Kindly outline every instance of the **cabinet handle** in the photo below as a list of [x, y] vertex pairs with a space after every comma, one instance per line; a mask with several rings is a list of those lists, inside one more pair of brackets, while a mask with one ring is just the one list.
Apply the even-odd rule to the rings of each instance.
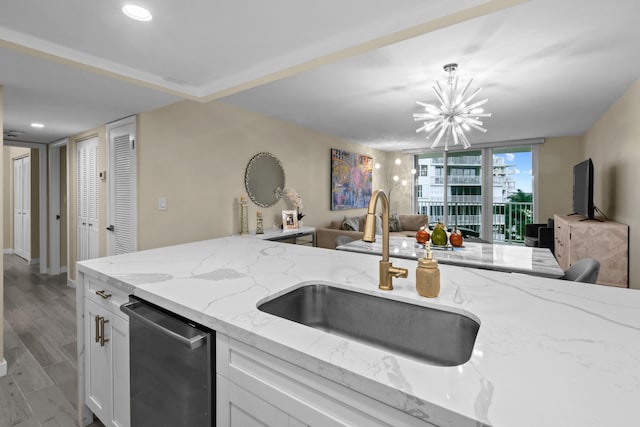
[[109, 294], [104, 290], [98, 290], [100, 291], [96, 291], [95, 293], [100, 296], [104, 299], [107, 299], [111, 297], [112, 295], [113, 294]]
[[108, 319], [107, 321], [104, 317], [100, 316], [100, 331], [101, 329], [100, 338], [100, 346], [103, 347], [105, 346], [105, 343], [109, 341], [109, 339], [105, 339], [104, 332], [104, 325], [110, 321]]
[[96, 343], [100, 341], [100, 317], [101, 316], [97, 315], [95, 317], [95, 341]]

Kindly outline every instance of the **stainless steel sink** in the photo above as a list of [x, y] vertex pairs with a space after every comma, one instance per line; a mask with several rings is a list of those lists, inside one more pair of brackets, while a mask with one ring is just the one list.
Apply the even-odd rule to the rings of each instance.
[[264, 312], [333, 334], [345, 337], [418, 359], [431, 364], [442, 366], [455, 366], [465, 363], [471, 356], [476, 337], [480, 326], [478, 322], [464, 315], [375, 296], [322, 284], [309, 284], [258, 305], [258, 309]]

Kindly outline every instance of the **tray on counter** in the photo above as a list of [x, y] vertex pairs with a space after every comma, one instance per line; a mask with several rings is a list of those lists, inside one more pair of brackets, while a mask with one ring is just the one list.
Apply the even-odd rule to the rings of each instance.
[[[448, 244], [444, 246], [436, 245], [431, 244], [430, 247], [433, 250], [453, 250], [462, 248], [466, 248], [465, 247], [464, 245], [456, 247], [452, 246], [453, 245]], [[416, 245], [417, 245], [424, 249], [427, 246], [424, 244], [416, 243]]]

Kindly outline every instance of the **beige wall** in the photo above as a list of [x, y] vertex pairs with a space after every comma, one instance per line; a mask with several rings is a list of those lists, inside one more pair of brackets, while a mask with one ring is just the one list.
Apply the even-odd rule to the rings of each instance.
[[[3, 275], [0, 275], [0, 363], [5, 364], [6, 362], [4, 358], [4, 327], [3, 323], [4, 319], [4, 288]], [[2, 158], [0, 162], [0, 167], [2, 170], [0, 173], [0, 188], [4, 188], [4, 173], [6, 169], [4, 162], [4, 150], [0, 150], [0, 155]], [[3, 134], [3, 86], [0, 84], [0, 134]], [[0, 210], [0, 220], [3, 224], [3, 226], [0, 230], [1, 233], [0, 240], [4, 242], [4, 200], [4, 196], [2, 199], [3, 206]], [[3, 257], [0, 257], [0, 268], [3, 272]]]
[[12, 203], [13, 191], [12, 154], [11, 152], [14, 147], [7, 146], [3, 146], [3, 210], [4, 217], [5, 221], [3, 221], [3, 249], [9, 250], [13, 248], [13, 226]]
[[30, 199], [30, 229], [31, 227], [30, 236], [30, 249], [31, 259], [40, 259], [40, 251], [39, 247], [40, 241], [40, 231], [39, 227], [40, 223], [40, 207], [39, 203], [40, 199], [39, 195], [40, 189], [40, 173], [39, 164], [40, 158], [38, 149], [30, 149]]
[[640, 251], [640, 199], [637, 195], [637, 186], [640, 182], [640, 101], [640, 80], [638, 80], [607, 110], [584, 136], [585, 150], [586, 157], [592, 158], [594, 165], [594, 204], [611, 219], [629, 225], [630, 287], [640, 290], [640, 264], [634, 262]]
[[555, 214], [567, 214], [572, 213], [573, 166], [585, 159], [582, 137], [560, 137], [556, 138], [546, 138], [545, 143], [538, 146], [538, 222], [545, 222]]
[[[330, 212], [330, 148], [338, 148], [373, 156], [374, 162], [385, 160], [382, 152], [294, 125], [217, 102], [204, 104], [188, 101], [182, 101], [157, 110], [140, 114], [138, 125], [138, 249], [144, 249], [229, 235], [239, 231], [238, 198], [245, 193], [244, 182], [245, 167], [252, 156], [262, 151], [270, 152], [279, 158], [285, 168], [286, 186], [296, 189], [302, 195], [305, 215], [304, 224], [316, 226], [328, 224], [330, 220], [365, 213], [365, 209]], [[266, 228], [281, 221], [281, 210], [289, 208], [284, 200], [270, 208], [262, 208]], [[257, 206], [249, 202], [250, 229], [254, 229]], [[160, 196], [168, 198], [168, 210], [160, 211], [157, 207]], [[378, 184], [374, 176], [374, 189]]]
[[[378, 188], [383, 189], [390, 197], [390, 209], [392, 213], [406, 214], [415, 213], [411, 209], [411, 189], [412, 181], [415, 177], [410, 172], [413, 167], [412, 160], [413, 156], [399, 152], [380, 152], [381, 160], [377, 160], [381, 165], [380, 169], [375, 169], [373, 174], [378, 184]], [[392, 178], [395, 174], [399, 177], [399, 181], [394, 183]], [[398, 165], [395, 164], [395, 159], [400, 159], [402, 164]], [[407, 180], [407, 186], [401, 185], [402, 180]]]

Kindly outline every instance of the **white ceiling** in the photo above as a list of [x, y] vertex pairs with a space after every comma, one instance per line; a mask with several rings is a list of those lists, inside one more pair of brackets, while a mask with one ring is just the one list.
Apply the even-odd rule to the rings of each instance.
[[[442, 65], [457, 61], [461, 77], [471, 76], [489, 100], [485, 108], [494, 115], [484, 121], [489, 131], [484, 135], [471, 134], [472, 143], [546, 136], [581, 135], [640, 74], [640, 57], [637, 46], [640, 41], [640, 2], [636, 0], [527, 0], [326, 0], [322, 2], [275, 0], [269, 2], [192, 0], [188, 2], [136, 0], [131, 2], [148, 7], [155, 17], [149, 24], [131, 21], [119, 11], [125, 1], [47, 0], [0, 1], [0, 85], [4, 85], [4, 129], [24, 132], [19, 141], [50, 142], [138, 112], [146, 111], [186, 98], [204, 102], [215, 99], [385, 150], [420, 149], [426, 145], [421, 134], [416, 136], [412, 113], [418, 111], [415, 100], [433, 101], [430, 88], [435, 80], [445, 78]], [[29, 128], [31, 122], [45, 123], [45, 129]]]

